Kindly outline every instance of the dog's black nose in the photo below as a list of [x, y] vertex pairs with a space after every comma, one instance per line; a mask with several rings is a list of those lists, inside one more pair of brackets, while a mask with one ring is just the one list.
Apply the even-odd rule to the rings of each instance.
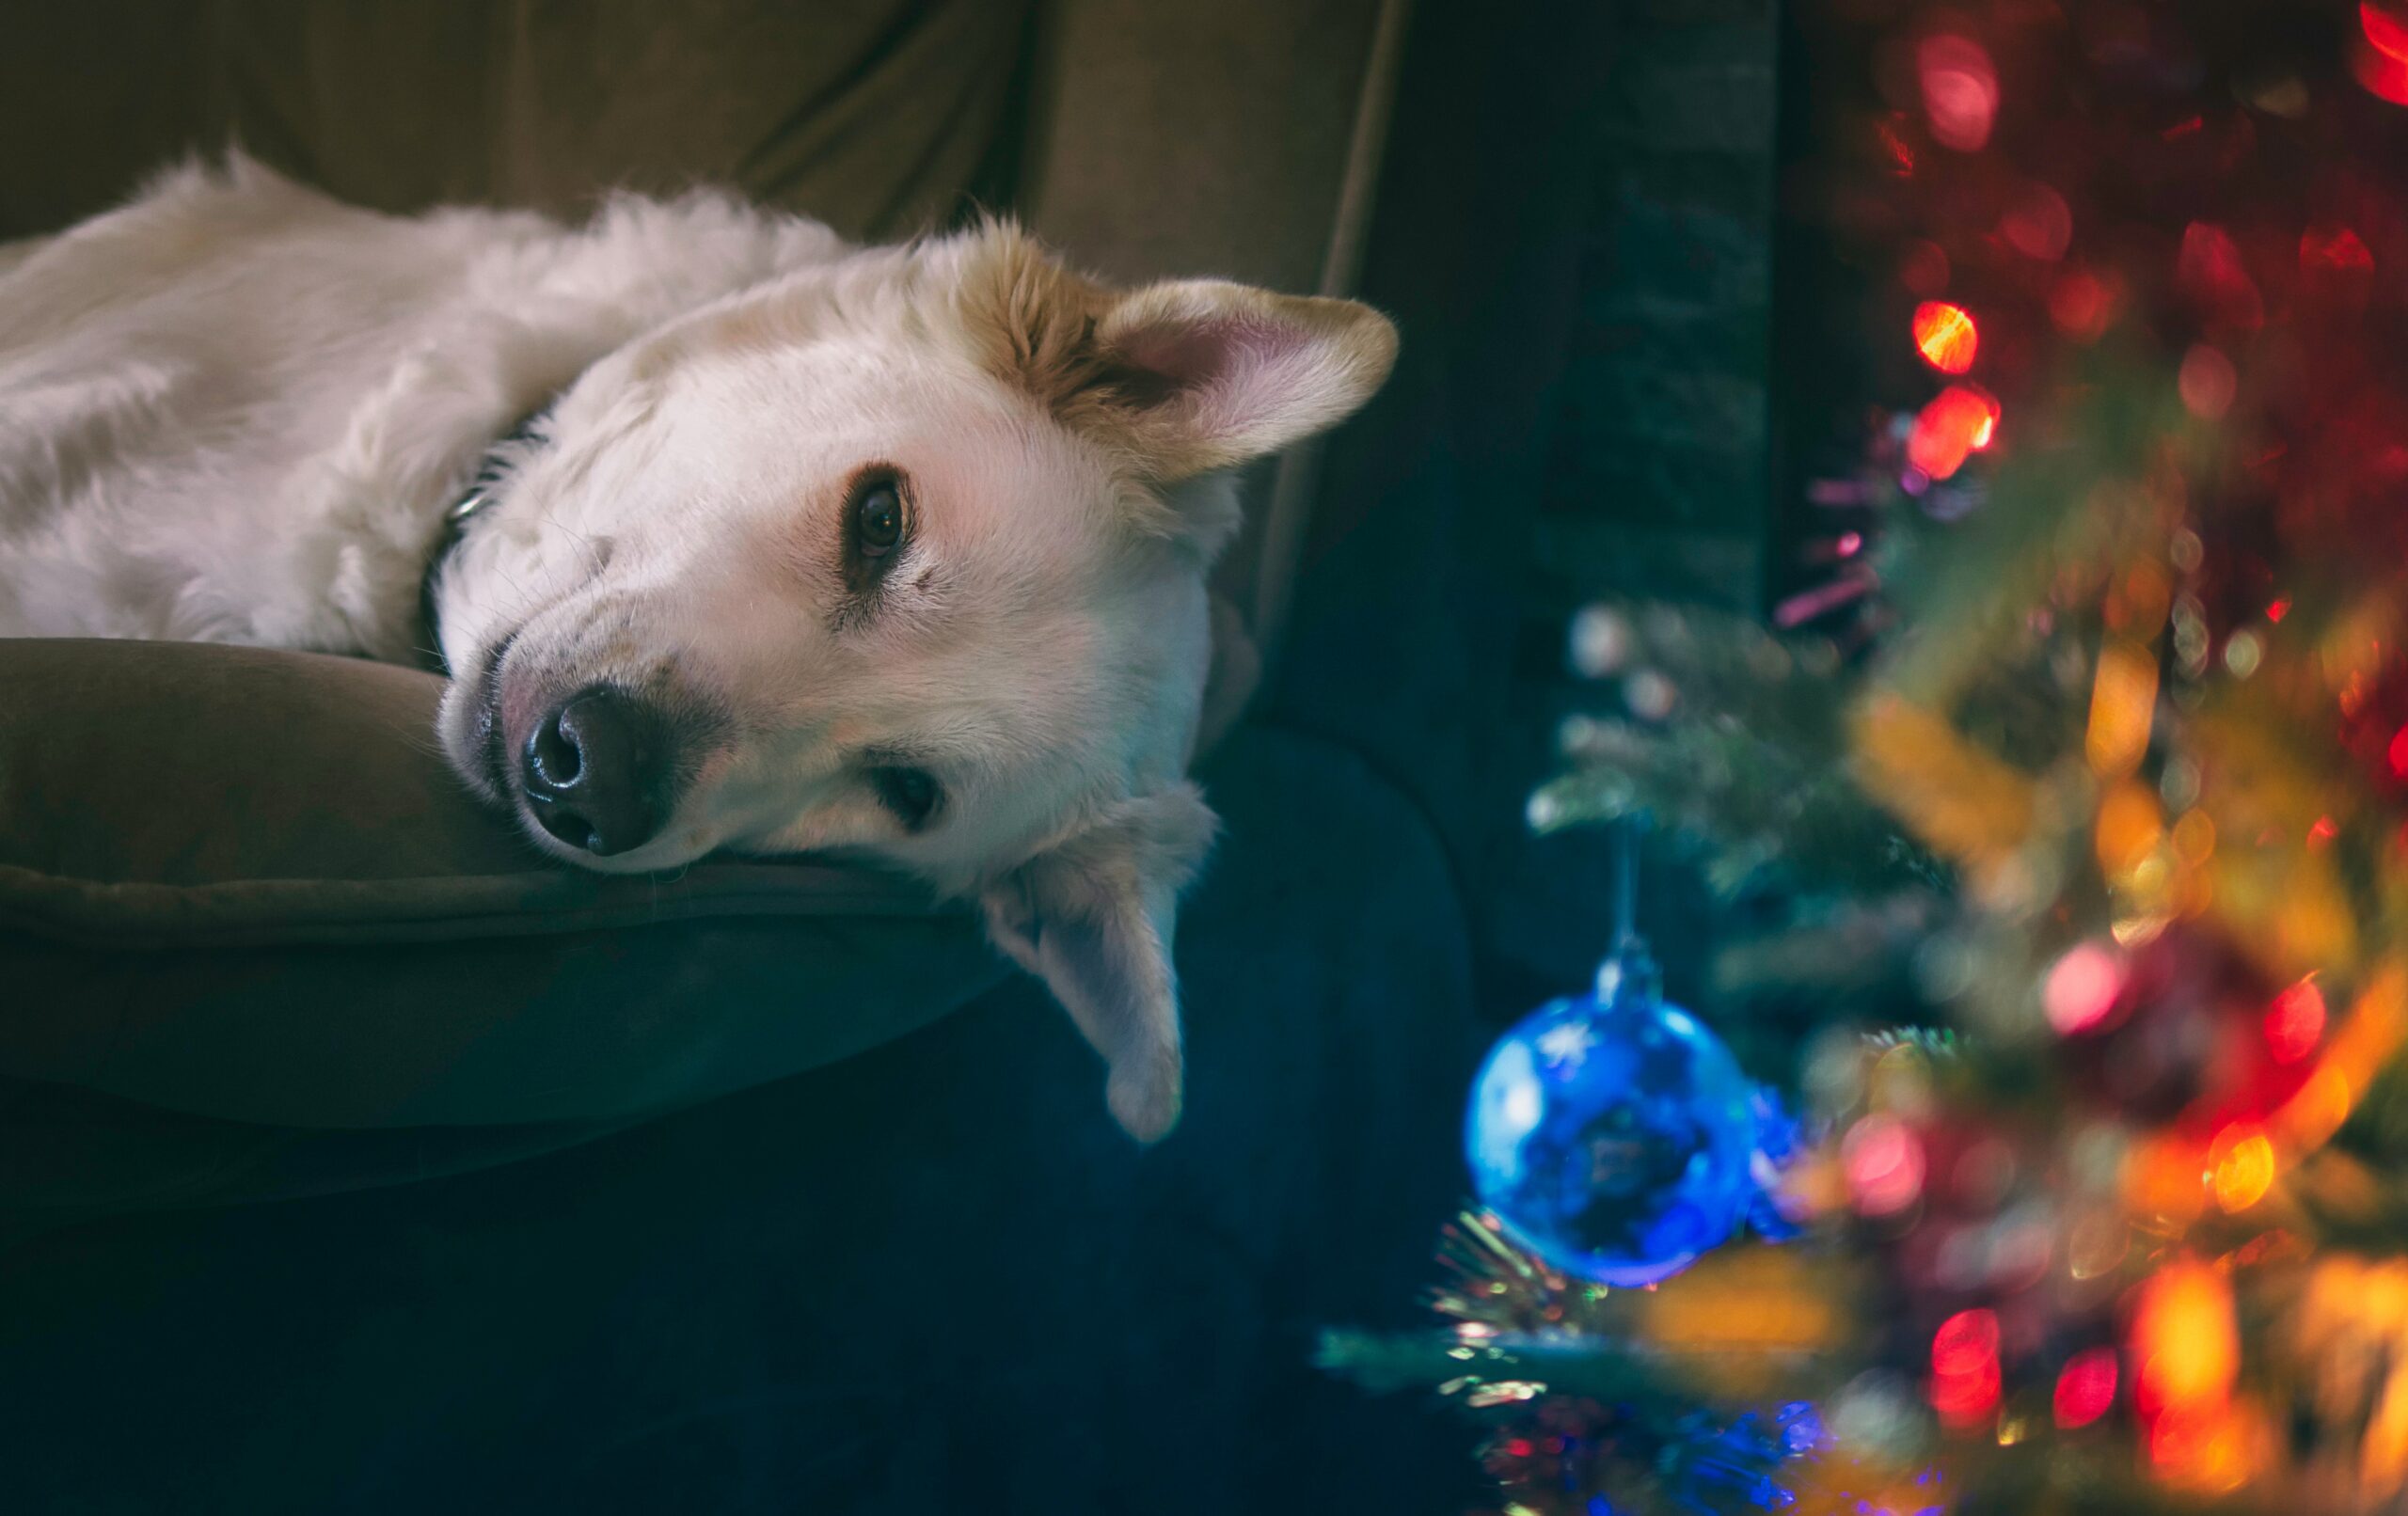
[[625, 691], [595, 686], [577, 693], [540, 720], [527, 741], [522, 759], [522, 782], [532, 814], [547, 832], [566, 845], [601, 857], [629, 851], [653, 838], [666, 817], [673, 764], [668, 729], [655, 711]]

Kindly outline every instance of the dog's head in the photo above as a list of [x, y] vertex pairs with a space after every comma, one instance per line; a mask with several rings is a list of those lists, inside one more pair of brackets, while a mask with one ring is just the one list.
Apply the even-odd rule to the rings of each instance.
[[995, 943], [1048, 984], [1111, 1065], [1111, 1109], [1140, 1138], [1160, 1135], [1177, 1117], [1180, 1086], [1179, 1022], [1169, 952], [1176, 894], [1208, 845], [1214, 819], [1185, 774], [1210, 655], [1205, 573], [1238, 524], [1230, 468], [1338, 422], [1377, 388], [1395, 355], [1393, 328], [1367, 307], [1203, 280], [1116, 291], [1069, 272], [1006, 225], [911, 246], [864, 252], [707, 307], [618, 351], [561, 395], [530, 455], [452, 556], [436, 588], [444, 651], [454, 672], [441, 731], [452, 762], [559, 858], [611, 872], [673, 868], [713, 850], [867, 852], [982, 904]]

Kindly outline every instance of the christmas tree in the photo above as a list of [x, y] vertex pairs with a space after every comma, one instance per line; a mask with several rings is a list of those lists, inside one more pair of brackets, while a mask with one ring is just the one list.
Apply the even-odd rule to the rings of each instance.
[[1899, 366], [1868, 407], [1861, 462], [1810, 491], [1817, 581], [1784, 598], [1768, 629], [1669, 606], [1595, 607], [1572, 628], [1573, 662], [1599, 684], [1599, 710], [1564, 730], [1565, 772], [1532, 797], [1543, 829], [1647, 816], [1728, 895], [1781, 903], [1765, 929], [1722, 945], [1703, 1022], [1740, 1030], [1766, 1005], [1811, 1003], [1822, 1030], [1757, 1075], [1781, 1096], [1735, 1094], [1710, 1034], [1655, 1000], [1627, 944], [1595, 997], [1560, 1002], [1498, 1044], [1468, 1117], [1471, 1166], [1493, 1203], [1447, 1229], [1428, 1334], [1327, 1337], [1324, 1362], [1375, 1389], [1436, 1388], [1488, 1423], [1481, 1454], [1505, 1513], [2383, 1510], [2408, 1497], [2408, 8], [2317, 0], [1963, 0], [1948, 6], [1832, 3], [1870, 102], [1818, 123], [1824, 150], [1800, 191], [1870, 292], [1854, 319]]

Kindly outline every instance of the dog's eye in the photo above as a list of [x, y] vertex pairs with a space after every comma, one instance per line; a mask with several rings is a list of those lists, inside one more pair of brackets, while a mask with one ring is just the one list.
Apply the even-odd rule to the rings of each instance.
[[943, 793], [934, 778], [925, 770], [913, 767], [883, 766], [870, 770], [870, 779], [881, 803], [910, 830], [917, 831], [925, 828], [939, 807]]
[[852, 506], [853, 537], [863, 558], [875, 560], [893, 553], [904, 537], [905, 511], [897, 487], [892, 480], [875, 479], [860, 489]]

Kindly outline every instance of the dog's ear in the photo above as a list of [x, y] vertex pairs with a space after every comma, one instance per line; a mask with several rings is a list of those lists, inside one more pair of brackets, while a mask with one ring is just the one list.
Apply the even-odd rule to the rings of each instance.
[[1283, 295], [1258, 288], [1213, 279], [1158, 283], [1119, 296], [1097, 320], [1092, 338], [1112, 394], [1111, 408], [1133, 454], [1153, 480], [1170, 482], [1250, 461], [1334, 426], [1359, 408], [1384, 382], [1394, 362], [1399, 340], [1392, 323], [1368, 306], [1347, 300]]
[[1351, 300], [1291, 296], [1220, 280], [1176, 280], [1121, 292], [1069, 271], [1011, 223], [995, 220], [952, 245], [955, 307], [976, 354], [991, 370], [1036, 394], [1064, 421], [1113, 445], [1149, 483], [1165, 484], [1246, 462], [1332, 426], [1361, 406], [1386, 379], [1397, 353], [1397, 331], [1385, 315]]
[[1182, 1052], [1172, 941], [1178, 894], [1209, 847], [1217, 821], [1193, 785], [1184, 783], [1113, 806], [984, 890], [981, 898], [990, 937], [1002, 952], [1044, 982], [1109, 1066], [1107, 1102], [1117, 1122], [1142, 1142], [1157, 1141], [1176, 1124], [1182, 1100]]

